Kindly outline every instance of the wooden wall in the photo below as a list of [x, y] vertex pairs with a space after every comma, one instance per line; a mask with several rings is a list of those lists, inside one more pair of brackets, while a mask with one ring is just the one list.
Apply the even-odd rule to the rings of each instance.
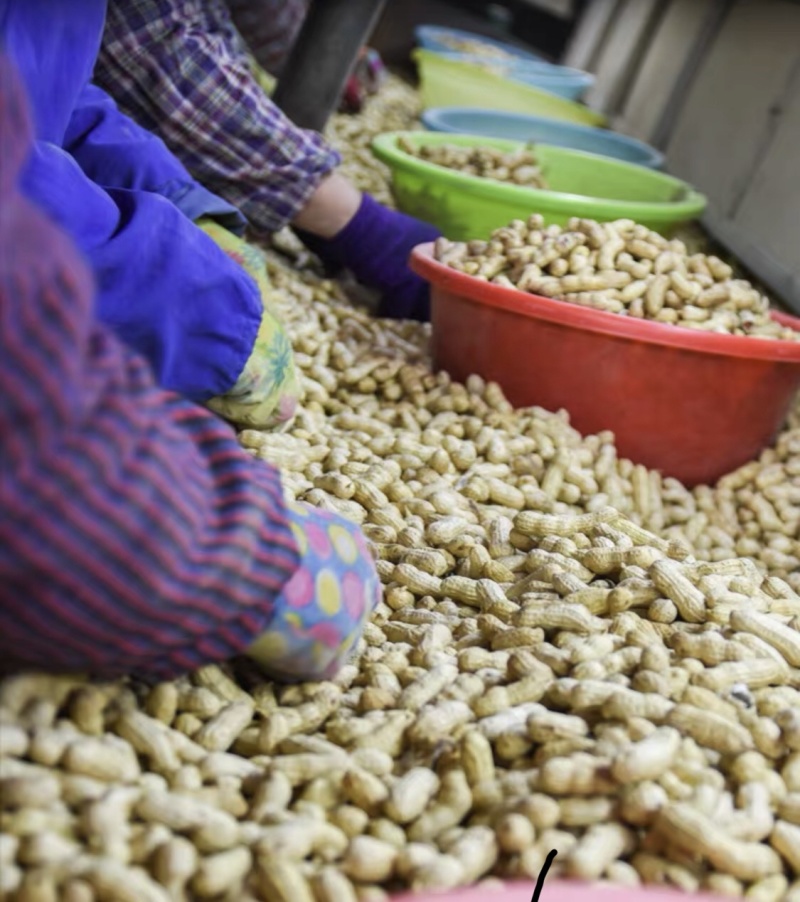
[[594, 71], [598, 80], [586, 101], [611, 115], [614, 127], [658, 146], [667, 153], [667, 169], [694, 184], [710, 198], [705, 225], [788, 305], [800, 313], [800, 4], [796, 0], [592, 0], [562, 61]]

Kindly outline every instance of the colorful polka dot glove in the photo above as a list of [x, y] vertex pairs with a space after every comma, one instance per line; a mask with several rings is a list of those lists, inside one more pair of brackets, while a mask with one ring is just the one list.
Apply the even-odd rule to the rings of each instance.
[[279, 430], [286, 428], [295, 415], [299, 403], [300, 388], [289, 338], [270, 304], [266, 262], [262, 252], [211, 220], [201, 219], [197, 224], [227, 255], [245, 269], [257, 284], [264, 307], [262, 319], [252, 352], [234, 387], [224, 395], [210, 400], [207, 404], [208, 408], [228, 420], [242, 427]]
[[345, 662], [381, 596], [380, 582], [366, 542], [359, 527], [336, 514], [287, 500], [287, 513], [301, 556], [299, 569], [287, 583], [275, 603], [274, 615], [268, 629], [245, 652], [268, 676], [285, 681], [330, 679]]

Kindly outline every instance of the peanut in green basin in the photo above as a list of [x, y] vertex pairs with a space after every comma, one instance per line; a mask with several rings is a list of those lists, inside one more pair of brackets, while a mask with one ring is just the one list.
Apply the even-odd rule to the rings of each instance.
[[666, 174], [592, 154], [545, 145], [535, 145], [535, 153], [549, 190], [536, 190], [469, 175], [425, 162], [401, 150], [397, 143], [400, 133], [413, 144], [451, 144], [461, 146], [482, 146], [511, 151], [524, 146], [521, 142], [477, 136], [417, 132], [381, 134], [372, 144], [373, 153], [392, 170], [392, 190], [400, 209], [438, 227], [446, 237], [456, 241], [483, 238], [515, 218], [523, 219], [535, 212], [541, 213], [548, 224], [565, 225], [573, 215], [603, 221], [628, 218], [668, 235], [679, 226], [700, 216], [706, 207], [706, 198], [687, 183]]

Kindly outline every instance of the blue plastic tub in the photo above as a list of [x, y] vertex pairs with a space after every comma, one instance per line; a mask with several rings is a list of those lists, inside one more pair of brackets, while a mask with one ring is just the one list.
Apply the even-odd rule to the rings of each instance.
[[590, 86], [594, 84], [595, 76], [577, 69], [543, 63], [524, 61], [516, 61], [506, 62], [453, 51], [431, 51], [442, 57], [456, 61], [487, 67], [504, 77], [542, 89], [570, 100], [579, 100]]
[[422, 122], [429, 131], [477, 135], [552, 145], [593, 153], [654, 169], [662, 168], [664, 157], [658, 150], [636, 139], [603, 129], [538, 116], [465, 107], [430, 108], [422, 114]]
[[[448, 39], [459, 41], [477, 41], [503, 51], [521, 60], [537, 62], [547, 65], [551, 65], [539, 55], [500, 41], [474, 33], [458, 29], [426, 25], [415, 28], [415, 38], [420, 47], [436, 52], [460, 52], [458, 48], [448, 43]], [[473, 55], [486, 59], [479, 52]]]

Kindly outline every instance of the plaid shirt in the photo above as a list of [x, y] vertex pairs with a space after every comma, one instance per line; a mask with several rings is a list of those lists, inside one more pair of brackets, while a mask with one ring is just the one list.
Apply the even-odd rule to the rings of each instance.
[[298, 128], [275, 107], [254, 78], [246, 49], [224, 0], [110, 0], [103, 43], [94, 77], [132, 118], [161, 137], [200, 183], [241, 210], [257, 231], [275, 232], [296, 217], [324, 176], [341, 161], [318, 133]]
[[254, 56], [269, 73], [278, 75], [303, 23], [309, 4], [308, 0], [226, 0], [238, 32], [246, 36], [248, 45]]
[[162, 678], [241, 651], [270, 625], [277, 596], [299, 566], [298, 548], [289, 525], [278, 471], [244, 454], [229, 427], [204, 410], [158, 388], [147, 365], [95, 320], [92, 278], [66, 235], [21, 196], [15, 183], [31, 145], [31, 127], [20, 84], [6, 57], [0, 53], [0, 512], [0, 669], [27, 667], [118, 675], [132, 672]]

